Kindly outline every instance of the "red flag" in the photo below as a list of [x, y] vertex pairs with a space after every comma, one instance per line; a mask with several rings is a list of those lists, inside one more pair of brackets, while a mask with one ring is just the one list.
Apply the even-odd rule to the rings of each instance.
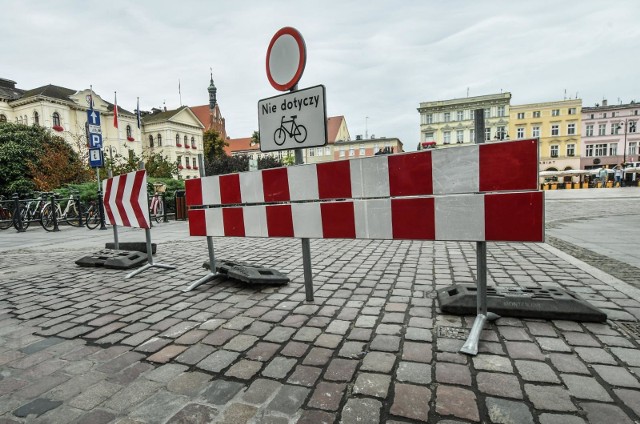
[[114, 119], [113, 124], [115, 128], [118, 128], [118, 116], [117, 97], [116, 92], [114, 92]]

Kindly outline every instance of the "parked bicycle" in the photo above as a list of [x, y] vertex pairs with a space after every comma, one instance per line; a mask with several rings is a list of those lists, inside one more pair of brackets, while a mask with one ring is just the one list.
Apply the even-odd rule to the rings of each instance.
[[6, 200], [4, 196], [0, 196], [0, 230], [5, 230], [9, 228], [13, 225], [13, 212], [14, 204], [13, 200], [7, 199]]
[[39, 222], [42, 227], [46, 229], [42, 219], [42, 212], [47, 202], [47, 196], [52, 194], [47, 192], [35, 192], [39, 196], [36, 198], [21, 202], [19, 206], [19, 211], [17, 214], [14, 210], [13, 219], [13, 225], [16, 230], [20, 230], [20, 223], [23, 230], [25, 230], [30, 226], [31, 222]]
[[88, 229], [92, 230], [96, 228], [100, 225], [100, 216], [98, 204], [95, 200], [92, 200], [84, 216], [85, 220], [85, 224]]
[[[82, 221], [81, 218], [81, 208], [78, 195], [77, 193], [71, 193], [67, 201], [64, 211], [61, 211], [61, 207], [59, 202], [55, 202], [55, 217], [59, 223], [63, 222], [75, 227], [79, 227]], [[42, 210], [42, 226], [48, 231], [53, 231], [55, 227], [54, 222], [54, 214], [52, 211], [51, 203], [47, 203]]]
[[154, 194], [151, 200], [150, 209], [150, 217], [158, 223], [164, 220], [165, 211], [165, 207], [163, 199], [160, 193], [164, 193], [166, 190], [166, 185], [163, 183], [154, 183]]
[[[297, 115], [292, 115], [290, 120], [285, 120], [285, 116], [282, 116], [281, 123], [280, 127], [274, 132], [274, 142], [279, 146], [283, 145], [286, 140], [287, 136], [294, 139], [298, 143], [302, 143], [306, 140], [307, 134], [307, 130], [305, 126], [297, 124], [296, 121]], [[288, 124], [292, 124], [288, 127], [286, 125]]]

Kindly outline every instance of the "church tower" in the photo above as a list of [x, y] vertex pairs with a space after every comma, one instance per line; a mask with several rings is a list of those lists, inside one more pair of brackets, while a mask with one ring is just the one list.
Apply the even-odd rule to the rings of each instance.
[[209, 107], [210, 121], [208, 127], [216, 130], [220, 135], [223, 140], [227, 139], [225, 124], [225, 119], [222, 117], [219, 106], [217, 102], [217, 89], [214, 83], [213, 79], [212, 70], [211, 71], [210, 84], [208, 88], [209, 98]]

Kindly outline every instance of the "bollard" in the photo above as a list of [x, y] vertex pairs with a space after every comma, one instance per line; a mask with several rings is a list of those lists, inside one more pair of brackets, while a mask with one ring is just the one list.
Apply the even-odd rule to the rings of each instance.
[[56, 199], [56, 193], [51, 193], [51, 208], [53, 223], [54, 227], [53, 228], [53, 232], [56, 232], [60, 231], [58, 224], [58, 215], [57, 215], [55, 199]]
[[98, 190], [97, 196], [99, 213], [100, 225], [100, 230], [106, 230], [105, 219], [105, 215], [104, 206], [102, 200], [102, 194], [101, 190]]
[[163, 222], [166, 223], [168, 222], [167, 209], [168, 206], [166, 202], [166, 193], [162, 192], [161, 195], [163, 207]]
[[74, 200], [76, 203], [77, 210], [78, 214], [79, 223], [79, 227], [83, 227], [83, 213], [82, 206], [79, 193], [76, 195], [74, 195]]
[[14, 193], [12, 197], [14, 201], [14, 211], [13, 216], [14, 222], [14, 226], [18, 232], [24, 232], [26, 231], [24, 227], [23, 226], [21, 214], [19, 197], [17, 193]]

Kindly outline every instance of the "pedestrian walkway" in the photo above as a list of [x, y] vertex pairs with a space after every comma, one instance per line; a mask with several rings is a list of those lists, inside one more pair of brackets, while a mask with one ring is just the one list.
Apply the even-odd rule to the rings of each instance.
[[[152, 270], [126, 281], [122, 271], [80, 268], [73, 263], [86, 249], [99, 248], [112, 237], [110, 231], [69, 230], [34, 241], [2, 238], [0, 262], [0, 423], [347, 423], [590, 423], [632, 423], [640, 421], [640, 291], [545, 244], [488, 244], [488, 284], [499, 286], [555, 286], [576, 292], [610, 316], [605, 324], [502, 318], [485, 328], [478, 357], [458, 354], [474, 318], [440, 314], [435, 291], [454, 283], [475, 283], [475, 243], [349, 240], [311, 240], [315, 302], [305, 302], [300, 245], [298, 240], [214, 238], [216, 255], [221, 259], [246, 261], [277, 269], [292, 278], [290, 285], [274, 287], [250, 286], [221, 278], [187, 293], [181, 290], [206, 272], [201, 266], [207, 255], [205, 239], [188, 237], [185, 223], [170, 223], [151, 230], [158, 247], [157, 261], [178, 267], [172, 271]], [[120, 238], [141, 241], [143, 231], [128, 230]]]

